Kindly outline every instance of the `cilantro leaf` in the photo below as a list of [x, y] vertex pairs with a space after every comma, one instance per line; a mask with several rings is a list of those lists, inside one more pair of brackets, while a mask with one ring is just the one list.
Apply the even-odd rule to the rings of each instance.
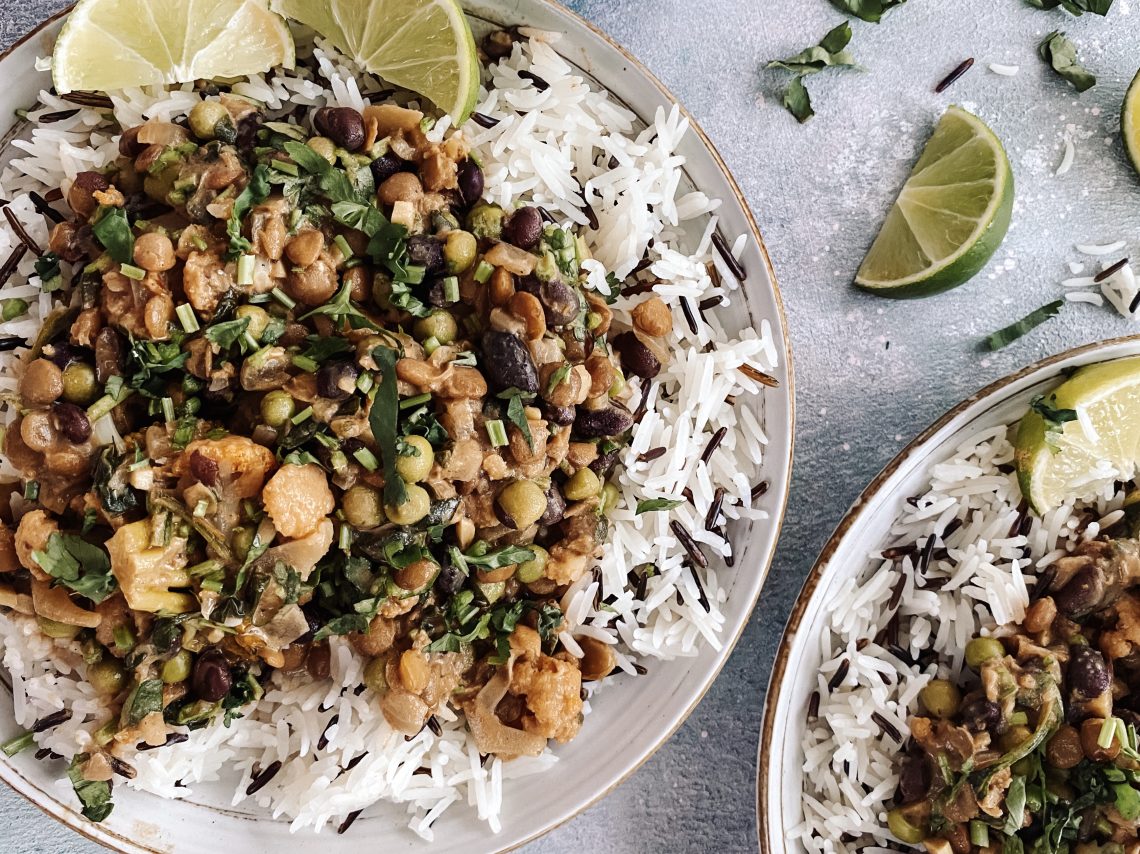
[[1040, 415], [1045, 422], [1047, 432], [1058, 432], [1062, 430], [1065, 423], [1077, 420], [1078, 416], [1074, 409], [1063, 409], [1056, 406], [1055, 396], [1051, 395], [1047, 398], [1043, 395], [1038, 395], [1031, 400], [1030, 409]]
[[639, 500], [636, 508], [635, 515], [640, 515], [647, 512], [652, 512], [671, 509], [685, 503], [681, 500], [659, 498]]
[[241, 339], [249, 325], [250, 321], [249, 316], [214, 324], [206, 328], [203, 333], [208, 340], [223, 349], [227, 349]]
[[497, 397], [508, 399], [506, 417], [522, 434], [529, 448], [533, 450], [534, 444], [525, 410], [524, 398], [532, 400], [533, 396], [513, 388], [501, 393]]
[[249, 182], [236, 199], [227, 222], [227, 231], [230, 241], [230, 257], [249, 252], [253, 245], [241, 235], [242, 220], [251, 208], [265, 200], [270, 195], [269, 168], [263, 164], [256, 167]]
[[117, 581], [112, 574], [109, 556], [101, 547], [88, 543], [76, 535], [54, 532], [49, 537], [46, 549], [34, 552], [33, 557], [43, 570], [65, 587], [90, 599], [97, 604], [103, 601], [117, 589]]
[[150, 679], [142, 682], [137, 686], [128, 699], [126, 704], [127, 712], [127, 723], [132, 726], [138, 724], [150, 714], [162, 711], [163, 683], [161, 679]]
[[1038, 52], [1042, 60], [1051, 66], [1056, 73], [1071, 83], [1078, 93], [1088, 90], [1096, 84], [1096, 77], [1078, 62], [1076, 45], [1062, 32], [1053, 30], [1039, 45]]
[[102, 206], [96, 213], [91, 231], [107, 251], [111, 258], [120, 264], [131, 263], [133, 259], [134, 238], [125, 209]]
[[1026, 334], [1030, 331], [1058, 314], [1064, 304], [1063, 300], [1057, 299], [1035, 310], [1025, 317], [991, 334], [984, 339], [983, 346], [991, 351], [995, 351], [1003, 348]]
[[367, 328], [379, 331], [379, 327], [351, 303], [351, 285], [347, 280], [343, 285], [330, 301], [310, 311], [298, 319], [303, 320], [313, 316], [320, 315], [330, 316], [335, 322], [347, 319], [353, 328]]
[[369, 424], [380, 451], [385, 478], [384, 497], [386, 503], [395, 506], [402, 504], [406, 498], [405, 483], [396, 470], [396, 450], [399, 397], [397, 387], [395, 366], [399, 356], [398, 351], [392, 348], [380, 346], [373, 349], [371, 355], [380, 370], [381, 375], [369, 413]]
[[[56, 253], [48, 251], [35, 260], [34, 265], [35, 274], [41, 279], [41, 289], [46, 292], [52, 292], [62, 287], [62, 276], [59, 257]], [[5, 315], [4, 320], [11, 319]]]
[[344, 172], [336, 168], [319, 154], [305, 144], [297, 141], [285, 141], [282, 147], [292, 160], [305, 172], [316, 177], [319, 190], [332, 202], [358, 202], [362, 201]]
[[472, 553], [474, 549], [463, 555], [463, 560], [466, 565], [480, 567], [488, 569], [495, 569], [511, 565], [521, 564], [534, 559], [534, 552], [527, 548], [511, 545], [479, 555]]
[[332, 213], [337, 222], [365, 233], [370, 238], [374, 236], [385, 226], [390, 224], [381, 212], [374, 206], [351, 201], [341, 201], [332, 204]]

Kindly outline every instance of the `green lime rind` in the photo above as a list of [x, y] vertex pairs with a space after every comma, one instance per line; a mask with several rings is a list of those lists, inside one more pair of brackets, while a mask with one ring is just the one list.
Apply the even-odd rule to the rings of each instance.
[[1125, 151], [1132, 166], [1136, 172], [1140, 175], [1140, 73], [1139, 71], [1130, 84], [1126, 93], [1121, 112], [1121, 130]]

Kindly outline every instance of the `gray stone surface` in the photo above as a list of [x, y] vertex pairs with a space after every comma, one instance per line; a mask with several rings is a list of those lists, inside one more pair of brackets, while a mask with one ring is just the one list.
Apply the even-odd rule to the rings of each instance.
[[[1059, 295], [1075, 243], [1129, 239], [1131, 252], [1140, 252], [1140, 181], [1129, 169], [1117, 137], [1119, 104], [1138, 63], [1140, 1], [1118, 0], [1109, 19], [1035, 11], [1018, 0], [914, 0], [876, 26], [855, 21], [852, 49], [865, 71], [829, 72], [809, 82], [819, 115], [801, 128], [778, 106], [782, 73], [760, 71], [763, 61], [797, 52], [842, 19], [825, 0], [640, 0], [574, 0], [571, 5], [613, 35], [658, 74], [708, 131], [739, 180], [760, 222], [787, 304], [797, 372], [798, 430], [794, 486], [781, 546], [760, 605], [722, 676], [685, 726], [643, 769], [596, 807], [527, 849], [535, 854], [756, 850], [754, 802], [755, 750], [769, 668], [790, 606], [823, 541], [863, 486], [908, 440], [955, 402], [997, 377], [1067, 347], [1132, 332], [1134, 327], [1108, 310], [1072, 304], [1051, 324], [996, 355], [979, 352], [978, 339]], [[849, 282], [888, 205], [943, 106], [954, 101], [978, 111], [1007, 144], [1018, 185], [1014, 227], [994, 261], [975, 281], [949, 294], [921, 302], [888, 302], [854, 291]], [[13, 795], [0, 792], [0, 809], [8, 821], [0, 849], [13, 852], [87, 852], [94, 846], [48, 821]], [[1034, 49], [1047, 31], [1067, 29], [1101, 83], [1080, 97], [1039, 62]], [[58, 0], [0, 2], [0, 41], [6, 44], [63, 4]], [[933, 85], [968, 55], [977, 57], [977, 66], [944, 96], [934, 95]], [[1069, 175], [1054, 177], [1066, 133], [1076, 142], [1076, 163]], [[1000, 77], [987, 70], [990, 62], [1020, 65], [1015, 77]]]

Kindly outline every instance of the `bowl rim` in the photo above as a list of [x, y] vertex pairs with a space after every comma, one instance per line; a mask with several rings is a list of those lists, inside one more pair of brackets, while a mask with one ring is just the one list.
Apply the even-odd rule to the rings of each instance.
[[[786, 378], [782, 391], [787, 397], [788, 445], [786, 459], [782, 461], [785, 471], [776, 511], [768, 521], [774, 531], [772, 546], [757, 564], [761, 581], [746, 608], [746, 616], [731, 637], [724, 638], [724, 651], [718, 663], [706, 673], [692, 702], [678, 715], [676, 723], [615, 780], [564, 815], [545, 822], [541, 828], [515, 844], [494, 849], [494, 854], [502, 854], [517, 850], [567, 823], [598, 803], [630, 778], [671, 739], [705, 697], [740, 641], [754, 611], [775, 558], [787, 511], [794, 463], [796, 438], [796, 406], [794, 360], [784, 300], [771, 257], [753, 211], [735, 177], [718, 149], [699, 122], [670, 89], [639, 59], [599, 27], [575, 11], [554, 0], [533, 0], [592, 32], [657, 89], [665, 99], [676, 106], [715, 163], [744, 216], [749, 236], [754, 240], [763, 261], [775, 304], [783, 353], [783, 372]], [[166, 854], [161, 850], [102, 827], [96, 832], [91, 830], [91, 823], [74, 810], [68, 808], [23, 775], [15, 765], [0, 762], [0, 777], [8, 787], [44, 813], [89, 840], [121, 854], [142, 851], [151, 854]], [[74, 7], [72, 3], [39, 23], [0, 52], [0, 64], [19, 48], [68, 15]], [[15, 786], [11, 777], [19, 778], [22, 786]]]
[[779, 817], [768, 817], [767, 807], [773, 795], [768, 781], [775, 762], [771, 750], [775, 719], [782, 691], [785, 686], [791, 648], [808, 606], [816, 594], [825, 569], [844, 540], [859, 523], [867, 509], [883, 489], [886, 483], [911, 456], [923, 450], [932, 438], [963, 413], [983, 401], [996, 405], [1006, 398], [1002, 393], [1025, 378], [1059, 364], [1117, 346], [1140, 343], [1140, 333], [1107, 339], [1073, 347], [1035, 361], [986, 385], [952, 407], [927, 427], [893, 457], [859, 494], [826, 541], [798, 593], [779, 641], [766, 692], [760, 738], [757, 751], [756, 815], [759, 849], [762, 854], [778, 854], [769, 844], [769, 835], [779, 827]]

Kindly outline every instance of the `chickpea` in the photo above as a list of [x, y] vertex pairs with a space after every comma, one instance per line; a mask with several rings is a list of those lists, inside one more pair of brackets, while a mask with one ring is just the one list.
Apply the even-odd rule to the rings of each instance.
[[54, 363], [46, 359], [41, 358], [33, 361], [29, 364], [19, 384], [19, 392], [25, 404], [34, 405], [44, 405], [52, 403], [60, 397], [64, 391], [62, 372]]
[[1102, 748], [1099, 743], [1100, 734], [1105, 722], [1103, 718], [1089, 718], [1082, 723], [1080, 731], [1080, 740], [1084, 756], [1095, 762], [1113, 761], [1119, 754], [1121, 750], [1121, 742], [1115, 731], [1109, 746]]
[[920, 700], [928, 712], [936, 717], [945, 719], [953, 716], [958, 710], [961, 700], [961, 692], [955, 684], [946, 680], [933, 679], [920, 691]]
[[418, 176], [410, 172], [398, 172], [384, 181], [377, 190], [378, 201], [382, 204], [392, 206], [398, 201], [417, 202], [423, 195], [423, 187]]
[[331, 164], [334, 164], [336, 160], [336, 145], [329, 137], [318, 136], [309, 139], [306, 144], [311, 149]]
[[183, 649], [177, 653], [163, 664], [161, 671], [161, 678], [164, 683], [171, 684], [182, 682], [189, 678], [192, 670], [193, 659], [190, 653]]
[[994, 638], [986, 637], [977, 637], [968, 642], [965, 652], [967, 664], [976, 670], [986, 661], [1004, 656], [1005, 651], [1000, 641]]
[[288, 276], [286, 286], [290, 296], [308, 306], [319, 306], [331, 299], [338, 290], [338, 280], [335, 268], [329, 259], [322, 255], [310, 265], [302, 269], [291, 270]]
[[52, 449], [57, 437], [55, 429], [49, 412], [45, 410], [32, 410], [25, 415], [20, 424], [20, 436], [26, 446], [31, 450], [43, 453]]
[[523, 530], [538, 522], [547, 509], [547, 500], [544, 490], [531, 480], [517, 480], [507, 485], [499, 494], [496, 501], [497, 517], [508, 527], [515, 530]]
[[269, 427], [280, 428], [295, 415], [295, 402], [291, 395], [281, 390], [275, 390], [267, 394], [262, 400], [260, 406], [260, 413], [263, 420]]
[[568, 500], [575, 501], [585, 500], [598, 495], [602, 487], [601, 481], [596, 473], [588, 467], [582, 467], [567, 482], [563, 488], [563, 494]]
[[455, 341], [458, 331], [457, 323], [451, 313], [444, 309], [435, 309], [428, 315], [417, 320], [412, 328], [417, 340], [423, 341], [433, 337], [441, 344], [449, 344]]
[[95, 369], [91, 365], [81, 362], [72, 362], [62, 371], [62, 396], [65, 401], [80, 406], [85, 406], [93, 402], [98, 395], [99, 389]]
[[169, 327], [174, 314], [174, 307], [172, 298], [164, 293], [151, 297], [146, 303], [144, 309], [144, 321], [148, 335], [155, 340], [161, 340], [167, 338], [169, 334]]
[[672, 313], [661, 298], [653, 295], [633, 308], [632, 317], [634, 325], [638, 330], [652, 337], [657, 337], [666, 335], [672, 331], [673, 325]]
[[1060, 727], [1046, 745], [1046, 757], [1050, 765], [1056, 768], [1067, 769], [1075, 767], [1084, 757], [1080, 734], [1073, 726], [1067, 724]]
[[106, 657], [88, 668], [87, 679], [98, 694], [108, 697], [118, 694], [126, 684], [126, 673], [121, 663], [113, 657]]
[[269, 313], [258, 305], [240, 305], [235, 311], [235, 319], [249, 318], [246, 330], [255, 341], [259, 341], [267, 328], [270, 321]]
[[543, 577], [549, 557], [547, 550], [537, 545], [531, 545], [527, 547], [534, 555], [530, 560], [518, 565], [515, 576], [520, 583], [528, 584], [536, 582]]
[[377, 527], [384, 522], [384, 515], [381, 496], [378, 491], [366, 485], [358, 484], [346, 491], [342, 498], [342, 510], [348, 523], [355, 528], [362, 529], [369, 529]]
[[434, 451], [432, 446], [425, 437], [413, 435], [405, 438], [403, 443], [416, 452], [407, 454], [398, 453], [396, 460], [396, 472], [408, 483], [417, 483], [426, 479], [434, 463]]
[[306, 229], [295, 235], [287, 244], [285, 250], [286, 255], [293, 264], [300, 267], [307, 267], [314, 263], [318, 258], [325, 245], [323, 233], [316, 229]]
[[166, 235], [156, 232], [148, 232], [138, 237], [134, 243], [133, 258], [136, 264], [143, 269], [150, 272], [162, 272], [170, 270], [175, 266], [176, 258], [172, 242]]
[[496, 267], [490, 278], [488, 285], [489, 296], [492, 304], [499, 307], [506, 306], [516, 292], [514, 276], [509, 271], [502, 267]]
[[351, 300], [358, 302], [365, 302], [371, 294], [372, 276], [370, 271], [366, 265], [359, 265], [345, 270], [343, 274], [343, 282], [349, 285]]
[[447, 234], [443, 250], [444, 257], [448, 273], [452, 275], [458, 275], [469, 269], [474, 262], [477, 252], [477, 241], [474, 235], [467, 231], [459, 230], [453, 230]]
[[236, 133], [230, 113], [221, 102], [216, 100], [205, 100], [194, 106], [188, 117], [191, 131], [201, 140], [206, 141], [217, 139], [232, 142]]
[[384, 510], [387, 517], [390, 521], [398, 525], [411, 525], [423, 519], [429, 513], [431, 501], [430, 497], [426, 490], [417, 484], [407, 484], [406, 489], [406, 496], [404, 502], [397, 506], [385, 505]]
[[434, 580], [440, 569], [438, 564], [430, 560], [419, 560], [412, 563], [396, 572], [394, 580], [401, 589], [411, 592], [419, 592], [427, 588]]
[[414, 694], [418, 694], [426, 688], [430, 677], [430, 673], [427, 663], [421, 654], [413, 649], [409, 649], [400, 656], [399, 669], [400, 680], [406, 690]]

